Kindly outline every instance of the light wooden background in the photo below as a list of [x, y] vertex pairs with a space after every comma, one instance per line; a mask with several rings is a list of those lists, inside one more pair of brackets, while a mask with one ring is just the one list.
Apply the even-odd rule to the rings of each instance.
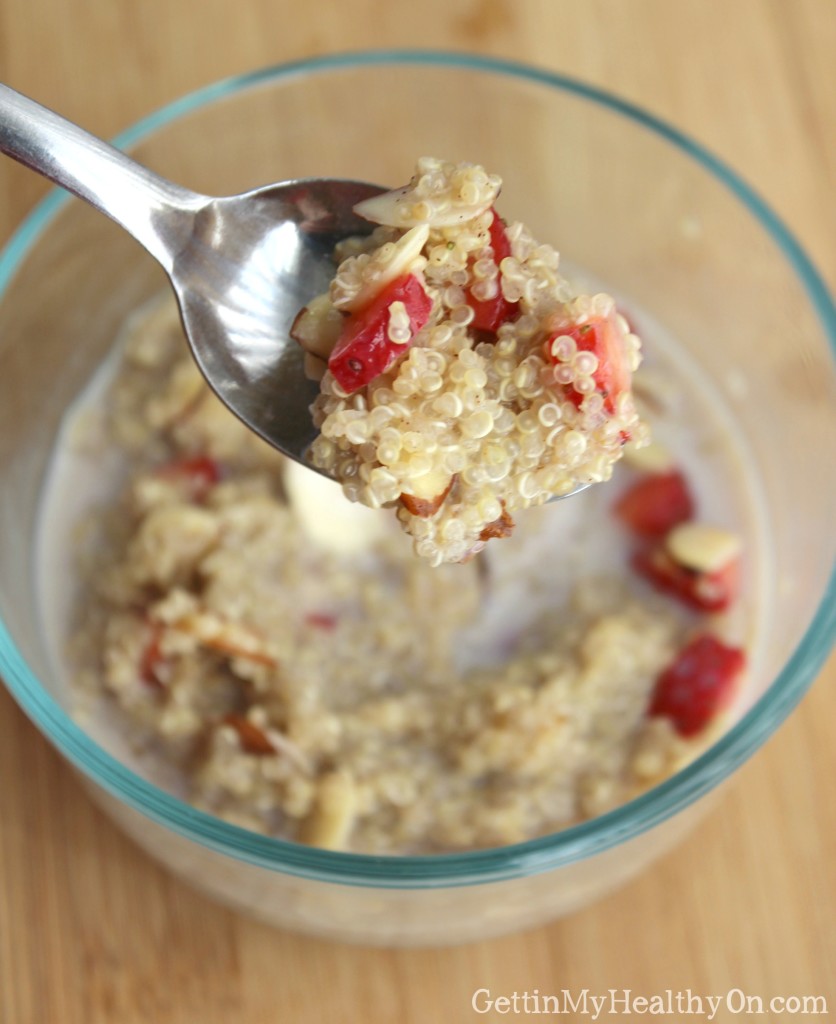
[[[271, 931], [210, 903], [167, 875], [128, 842], [92, 805], [57, 757], [4, 694], [0, 698], [0, 1018], [1, 1024], [270, 1024], [320, 1021], [417, 1024], [518, 1018], [478, 1016], [470, 1007], [471, 992], [480, 986], [501, 993], [629, 987], [647, 995], [673, 988], [709, 995], [737, 987], [756, 995], [825, 994], [836, 1014], [836, 664], [833, 660], [798, 713], [737, 779], [720, 807], [695, 835], [649, 874], [599, 905], [562, 922], [519, 936], [451, 950], [386, 952], [342, 947]], [[382, 0], [200, 0], [2, 0], [0, 7], [0, 78], [106, 136], [158, 106], [210, 80], [281, 60], [368, 46], [433, 46], [483, 52], [528, 60], [613, 89], [691, 132], [743, 173], [795, 231], [831, 285], [836, 288], [836, 4], [831, 0]], [[5, 239], [44, 190], [40, 180], [7, 161], [0, 161], [0, 241]]]

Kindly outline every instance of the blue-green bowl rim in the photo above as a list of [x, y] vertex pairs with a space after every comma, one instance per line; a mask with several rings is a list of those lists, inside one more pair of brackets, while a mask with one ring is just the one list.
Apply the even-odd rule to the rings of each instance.
[[[163, 825], [214, 850], [267, 869], [335, 883], [384, 888], [428, 888], [477, 884], [535, 874], [587, 858], [628, 840], [657, 825], [704, 795], [754, 753], [790, 713], [813, 681], [836, 640], [836, 566], [825, 595], [802, 640], [766, 694], [703, 755], [651, 791], [606, 814], [551, 835], [512, 846], [457, 854], [385, 857], [326, 851], [267, 837], [233, 826], [194, 808], [143, 780], [94, 743], [46, 691], [16, 648], [4, 624], [0, 621], [0, 672], [22, 709], [71, 762], [108, 792]], [[217, 82], [186, 95], [141, 120], [113, 140], [119, 148], [128, 148], [182, 115], [247, 88], [304, 75], [380, 65], [452, 68], [506, 75], [588, 99], [652, 131], [692, 158], [738, 198], [773, 238], [800, 279], [836, 355], [836, 309], [821, 278], [791, 233], [774, 213], [731, 168], [689, 137], [646, 111], [599, 88], [553, 72], [508, 60], [448, 51], [384, 50], [336, 54], [277, 65]], [[25, 255], [69, 198], [55, 189], [32, 211], [0, 254], [0, 299]]]

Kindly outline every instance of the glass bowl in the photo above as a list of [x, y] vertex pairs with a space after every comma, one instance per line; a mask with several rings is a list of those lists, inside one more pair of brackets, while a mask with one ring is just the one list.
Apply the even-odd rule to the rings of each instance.
[[201, 813], [134, 774], [89, 738], [67, 713], [67, 696], [49, 666], [33, 569], [39, 493], [62, 415], [105, 356], [124, 316], [165, 285], [161, 271], [136, 244], [102, 216], [62, 194], [52, 193], [23, 224], [0, 258], [0, 673], [27, 715], [89, 782], [90, 789], [115, 820], [156, 858], [212, 895], [277, 925], [343, 940], [392, 945], [460, 942], [530, 926], [575, 909], [621, 883], [669, 847], [696, 821], [707, 795], [758, 749], [798, 702], [821, 666], [836, 633], [834, 438], [836, 434], [836, 310], [813, 266], [773, 213], [732, 171], [681, 133], [619, 99], [573, 80], [509, 62], [447, 53], [377, 52], [328, 57], [269, 69], [213, 85], [167, 106], [123, 134], [117, 143], [177, 183], [211, 194], [236, 193], [274, 180], [321, 175], [398, 183], [419, 154], [481, 162], [504, 177], [507, 215], [527, 222], [587, 271], [658, 319], [725, 394], [762, 487], [773, 574], [762, 583], [772, 609], [749, 697], [725, 733], [705, 753], [656, 789], [593, 820], [520, 845], [453, 855], [384, 858], [314, 849], [248, 832]]

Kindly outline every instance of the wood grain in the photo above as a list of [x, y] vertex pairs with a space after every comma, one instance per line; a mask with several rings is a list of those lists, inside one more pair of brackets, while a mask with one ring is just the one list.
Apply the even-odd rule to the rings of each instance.
[[[822, 994], [836, 1010], [836, 743], [836, 661], [832, 660], [800, 710], [730, 786], [724, 801], [693, 837], [648, 874], [590, 910], [526, 934], [450, 950], [389, 952], [349, 948], [278, 933], [216, 906], [164, 873], [115, 829], [88, 800], [78, 783], [4, 693], [0, 704], [0, 1024], [208, 1024], [328, 1021], [413, 1024], [515, 1018], [474, 1013], [469, 1000], [477, 987], [500, 994], [628, 987], [646, 996], [674, 988], [707, 995], [738, 988], [759, 996]], [[832, 288], [836, 287], [836, 74], [836, 4], [819, 0], [426, 0], [421, 5], [370, 0], [326, 0], [301, 6], [285, 0], [203, 0], [200, 6], [161, 0], [57, 4], [50, 0], [5, 0], [0, 9], [0, 78], [107, 136], [177, 95], [225, 75], [318, 53], [375, 46], [426, 46], [482, 52], [531, 61], [612, 89], [694, 134], [748, 178], [798, 236]], [[45, 188], [37, 178], [6, 161], [0, 163], [0, 240], [5, 240]]]

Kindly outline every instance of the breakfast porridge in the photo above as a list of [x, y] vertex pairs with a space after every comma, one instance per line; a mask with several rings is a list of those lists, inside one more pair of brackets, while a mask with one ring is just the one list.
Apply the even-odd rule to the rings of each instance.
[[308, 844], [367, 853], [427, 853], [464, 850], [524, 841], [604, 812], [669, 776], [704, 744], [739, 683], [745, 656], [724, 622], [739, 592], [739, 533], [702, 520], [699, 472], [684, 471], [675, 445], [626, 446], [624, 479], [553, 505], [527, 510], [523, 529], [464, 564], [427, 564], [387, 514], [344, 499], [337, 484], [279, 456], [233, 417], [209, 392], [184, 347], [173, 301], [136, 313], [117, 347], [119, 363], [94, 398], [83, 399], [61, 438], [66, 457], [89, 462], [99, 476], [112, 461], [111, 486], [78, 525], [73, 551], [81, 589], [71, 638], [76, 714], [86, 727], [105, 714], [108, 742], [148, 776], [204, 810], [245, 828]]
[[321, 430], [310, 451], [314, 465], [340, 481], [347, 497], [374, 508], [393, 507], [416, 552], [433, 565], [468, 560], [490, 540], [511, 535], [516, 513], [610, 477], [626, 441], [642, 446], [649, 435], [635, 408], [630, 380], [640, 361], [640, 342], [608, 294], [581, 294], [558, 272], [558, 252], [536, 240], [522, 223], [505, 224], [494, 206], [502, 181], [479, 166], [422, 158], [409, 185], [358, 203], [354, 210], [379, 226], [367, 237], [347, 240], [337, 247], [339, 263], [329, 293], [318, 297], [298, 315], [292, 333], [307, 351], [309, 371], [321, 379], [321, 393], [313, 407], [314, 423]]

